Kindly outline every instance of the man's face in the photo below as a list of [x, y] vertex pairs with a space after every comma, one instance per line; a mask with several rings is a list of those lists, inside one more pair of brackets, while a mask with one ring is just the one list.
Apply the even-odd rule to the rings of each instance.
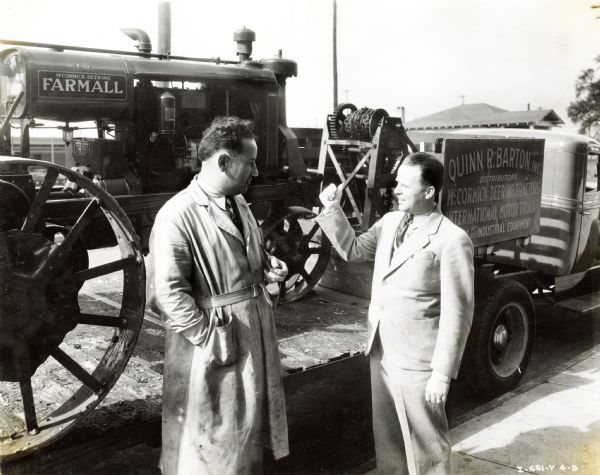
[[253, 139], [243, 139], [243, 147], [240, 153], [232, 152], [229, 153], [230, 159], [227, 169], [227, 175], [229, 179], [230, 191], [228, 194], [232, 195], [245, 193], [248, 189], [253, 177], [258, 176], [258, 171], [256, 166], [257, 150], [257, 145]]
[[413, 214], [418, 214], [425, 211], [431, 207], [431, 203], [427, 196], [428, 191], [433, 187], [422, 184], [421, 175], [421, 168], [417, 165], [404, 164], [399, 167], [397, 174], [397, 185], [394, 191], [398, 201], [398, 209]]

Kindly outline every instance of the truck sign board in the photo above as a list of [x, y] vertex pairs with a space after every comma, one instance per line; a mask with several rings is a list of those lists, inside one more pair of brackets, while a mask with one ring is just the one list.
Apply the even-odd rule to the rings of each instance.
[[468, 233], [475, 247], [482, 246], [532, 235], [539, 231], [544, 150], [544, 140], [540, 139], [446, 139], [444, 151], [445, 174], [441, 202], [442, 209], [445, 215]]

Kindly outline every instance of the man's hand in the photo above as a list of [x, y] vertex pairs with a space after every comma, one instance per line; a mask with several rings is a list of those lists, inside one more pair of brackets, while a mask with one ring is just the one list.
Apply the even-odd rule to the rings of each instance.
[[274, 283], [283, 282], [285, 278], [288, 273], [288, 269], [286, 263], [280, 260], [274, 256], [267, 256], [268, 261], [269, 269], [265, 269], [264, 273], [265, 279], [267, 283]]
[[329, 209], [340, 202], [343, 191], [343, 185], [336, 186], [335, 184], [330, 184], [320, 193], [319, 198], [325, 210]]
[[435, 404], [444, 404], [446, 401], [449, 389], [450, 382], [450, 378], [435, 371], [433, 371], [431, 376], [426, 385], [425, 394], [425, 398], [428, 403]]

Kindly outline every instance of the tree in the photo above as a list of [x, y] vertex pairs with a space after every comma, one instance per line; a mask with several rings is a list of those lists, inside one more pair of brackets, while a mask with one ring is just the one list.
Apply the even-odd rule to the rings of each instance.
[[[570, 103], [567, 110], [568, 117], [575, 123], [579, 123], [581, 127], [581, 132], [589, 134], [589, 132], [592, 127], [596, 128], [600, 122], [600, 79], [595, 78], [596, 70], [592, 68], [581, 71], [575, 85], [576, 100]], [[593, 60], [600, 66], [600, 55]]]

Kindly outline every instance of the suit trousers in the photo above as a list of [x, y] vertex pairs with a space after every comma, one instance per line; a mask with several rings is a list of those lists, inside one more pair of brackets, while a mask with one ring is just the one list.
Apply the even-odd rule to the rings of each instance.
[[393, 361], [387, 361], [377, 329], [370, 355], [370, 359], [374, 436], [376, 453], [377, 473], [382, 474], [433, 475], [447, 475], [451, 473], [449, 431], [444, 404], [430, 404], [425, 399], [425, 388], [432, 371], [420, 371], [403, 369], [395, 366]]

